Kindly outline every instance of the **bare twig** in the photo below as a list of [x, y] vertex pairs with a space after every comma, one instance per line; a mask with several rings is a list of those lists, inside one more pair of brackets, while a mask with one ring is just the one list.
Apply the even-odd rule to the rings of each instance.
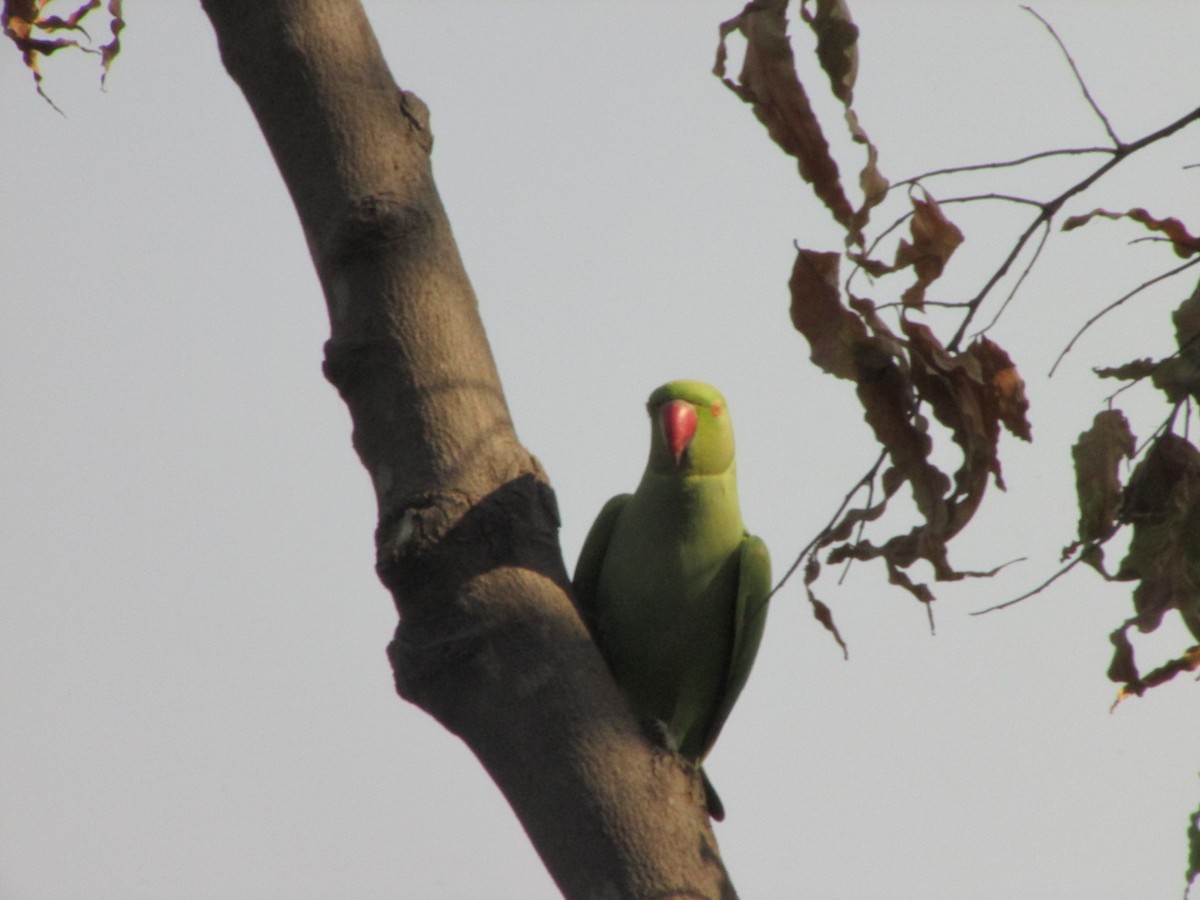
[[1007, 257], [970, 302], [968, 312], [956, 333], [946, 347], [950, 352], [956, 350], [979, 307], [995, 285], [1007, 272], [1029, 239], [1039, 226], [1050, 223], [1067, 200], [1087, 189], [1127, 157], [1147, 146], [1171, 135], [1192, 123], [1200, 120], [1200, 106], [1180, 118], [1132, 143], [1123, 144], [1111, 152], [1111, 158], [1082, 180], [1042, 205], [1041, 211], [1021, 235]]
[[1086, 331], [1104, 316], [1142, 291], [1157, 283], [1182, 272], [1200, 263], [1200, 256], [1142, 283], [1104, 308], [1087, 320], [1075, 334], [1060, 353], [1049, 371], [1048, 376], [1053, 376], [1058, 366]]
[[1183, 404], [1181, 401], [1173, 405], [1169, 414], [1166, 418], [1146, 439], [1140, 446], [1136, 447], [1134, 452], [1130, 458], [1133, 459], [1139, 456], [1161, 436], [1168, 432], [1173, 431], [1174, 427], [1174, 423], [1179, 411]]
[[766, 600], [774, 596], [786, 583], [800, 566], [804, 560], [832, 530], [856, 494], [865, 487], [869, 489], [873, 486], [874, 479], [887, 455], [885, 448], [871, 467], [855, 484], [845, 496], [840, 505], [824, 528], [799, 552], [796, 558], [777, 584], [772, 589]]
[[[992, 192], [988, 193], [947, 198], [937, 201], [941, 205], [971, 202], [982, 200], [996, 200], [1034, 206], [1040, 209], [1044, 206], [1042, 202], [1019, 196]], [[862, 254], [862, 258], [871, 258], [879, 244], [892, 232], [913, 217], [914, 211], [910, 208], [884, 229], [870, 244]], [[852, 279], [864, 267], [857, 262], [844, 282], [844, 289], [849, 292]], [[966, 307], [970, 305], [970, 301], [960, 301], [952, 304], [948, 303], [937, 304], [926, 301], [925, 305], [940, 305]], [[889, 303], [878, 305], [881, 309], [901, 304]]]
[[1042, 236], [1032, 256], [1000, 307], [989, 323], [972, 336], [976, 338], [983, 335], [995, 325], [1010, 303], [1038, 260], [1046, 244], [1050, 231], [1050, 223], [1046, 221]]
[[[871, 474], [871, 478], [867, 484], [867, 495], [864, 508], [869, 510], [872, 506], [874, 498], [875, 484], [874, 471], [877, 471], [879, 465], [882, 461], [882, 456], [875, 466]], [[838, 580], [839, 587], [843, 584], [851, 566], [854, 561], [854, 557], [849, 557], [846, 561]], [[862, 540], [868, 520], [864, 518], [859, 521], [855, 541], [858, 542]]]
[[1081, 562], [1083, 558], [1081, 554], [1045, 581], [1033, 589], [1015, 598], [982, 610], [973, 611], [970, 615], [980, 615], [1006, 608], [1016, 604], [1039, 593], [1068, 572]]
[[1036, 18], [1046, 29], [1056, 42], [1069, 65], [1080, 87], [1085, 98], [1103, 125], [1115, 148], [1121, 148], [1124, 144], [1118, 137], [1107, 117], [1092, 96], [1073, 58], [1064, 43], [1050, 23], [1031, 7], [1022, 4], [1021, 8]]
[[893, 183], [891, 189], [904, 185], [920, 183], [922, 180], [938, 176], [1019, 166], [1039, 159], [1069, 155], [1078, 155], [1098, 153], [1112, 154], [1115, 150], [1110, 147], [1088, 147], [1084, 148], [1067, 148], [1036, 152], [1013, 160], [948, 167], [933, 170]]
[[967, 195], [947, 198], [937, 201], [942, 205], [957, 203], [973, 202], [981, 200], [997, 200], [1033, 206], [1040, 208], [1044, 206], [1042, 202], [1028, 198], [1007, 194], [990, 192], [985, 194]]
[[[933, 307], [953, 309], [962, 309], [968, 306], [967, 301], [937, 301], [925, 299], [922, 304], [926, 308]], [[877, 310], [898, 308], [902, 309], [905, 305], [900, 301], [891, 301], [876, 305]]]

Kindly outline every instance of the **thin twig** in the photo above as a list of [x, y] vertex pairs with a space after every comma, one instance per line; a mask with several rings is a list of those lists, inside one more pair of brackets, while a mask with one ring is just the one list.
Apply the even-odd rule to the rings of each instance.
[[1009, 254], [976, 295], [968, 304], [968, 311], [951, 340], [946, 345], [946, 349], [951, 352], [956, 351], [970, 323], [983, 301], [995, 285], [1004, 277], [1030, 237], [1039, 226], [1048, 225], [1054, 214], [1049, 209], [1049, 205], [1044, 207], [1020, 236]]
[[1067, 148], [1036, 152], [1014, 160], [948, 167], [929, 171], [891, 184], [890, 189], [904, 185], [917, 183], [924, 179], [945, 175], [1018, 166], [1040, 159], [1058, 156], [1098, 153], [1112, 154], [1114, 150], [1110, 147], [1086, 147], [1084, 148]]
[[[936, 201], [941, 205], [971, 202], [982, 200], [996, 200], [1034, 206], [1040, 209], [1044, 206], [1040, 201], [1018, 196], [993, 192], [989, 193], [946, 198]], [[874, 239], [862, 254], [863, 258], [870, 259], [878, 246], [886, 236], [909, 220], [914, 214], [914, 210], [909, 209], [895, 220]], [[844, 282], [844, 289], [849, 292], [853, 277], [864, 267], [857, 262]], [[961, 301], [951, 304], [937, 304], [926, 301], [925, 305], [944, 305], [960, 307], [970, 307], [970, 301]], [[880, 309], [901, 304], [880, 304]]]
[[[1107, 397], [1103, 401], [1111, 411], [1113, 402], [1121, 393], [1134, 387], [1149, 375], [1140, 375], [1124, 384]], [[1094, 372], [1098, 370], [1093, 369]]]
[[873, 484], [875, 476], [887, 455], [888, 450], [884, 449], [874, 464], [855, 484], [845, 496], [840, 505], [827, 524], [799, 553], [794, 561], [780, 580], [772, 589], [767, 598], [768, 601], [781, 589], [800, 566], [809, 553], [815, 549], [823, 538], [831, 531], [856, 494], [864, 487], [869, 487]]
[[1033, 206], [1040, 209], [1044, 204], [1040, 201], [1014, 195], [991, 192], [990, 193], [958, 196], [939, 200], [939, 204], [943, 205], [954, 203], [974, 202], [980, 200], [998, 200]]
[[1087, 320], [1083, 326], [1078, 330], [1058, 356], [1048, 373], [1048, 377], [1052, 377], [1061, 362], [1087, 330], [1101, 318], [1145, 289], [1157, 283], [1182, 272], [1200, 263], [1200, 256], [1144, 282], [1104, 308]]
[[[933, 307], [955, 309], [962, 309], [968, 306], [968, 301], [936, 301], [927, 299], [922, 301], [922, 306], [926, 308]], [[901, 301], [891, 301], [879, 304], [874, 308], [878, 310], [891, 309], [896, 308], [903, 309], [906, 305]]]
[[1064, 43], [1050, 23], [1031, 7], [1022, 4], [1021, 8], [1036, 18], [1046, 29], [1054, 39], [1068, 63], [1087, 101], [1097, 116], [1103, 124], [1106, 131], [1116, 148], [1122, 147], [1123, 143], [1118, 137], [1106, 116], [1092, 96], [1073, 58]]
[[[867, 494], [864, 509], [868, 509], [872, 508], [875, 488], [875, 480], [873, 472], [867, 487]], [[840, 576], [838, 580], [838, 586], [842, 586], [854, 559], [852, 556], [847, 558]], [[855, 543], [861, 542], [867, 523], [866, 516], [858, 521], [857, 534], [855, 538]], [[877, 462], [876, 471], [878, 466]]]
[[1050, 230], [1050, 223], [1046, 221], [1042, 236], [1031, 258], [991, 321], [971, 337], [977, 338], [983, 335], [993, 327], [1011, 302], [1024, 281], [1027, 277], [1040, 256], [1046, 244]]
[[1170, 413], [1167, 417], [1147, 438], [1140, 446], [1136, 447], [1130, 459], [1134, 459], [1141, 455], [1146, 449], [1157, 441], [1161, 435], [1173, 430], [1175, 420], [1182, 405], [1182, 401], [1173, 405]]
[[1012, 606], [1039, 593], [1082, 561], [1083, 558], [1081, 554], [1037, 587], [1013, 599], [982, 610], [971, 612], [972, 616], [985, 614]]
[[1200, 119], [1200, 106], [1175, 121], [1131, 143], [1123, 144], [1111, 153], [1111, 158], [1085, 178], [1043, 205], [1041, 211], [1019, 238], [1008, 256], [975, 297], [971, 300], [968, 313], [946, 348], [951, 351], [956, 350], [978, 308], [994, 286], [1004, 276], [1036, 229], [1044, 223], [1050, 223], [1066, 201], [1087, 189], [1127, 157], [1143, 148], [1164, 138]]

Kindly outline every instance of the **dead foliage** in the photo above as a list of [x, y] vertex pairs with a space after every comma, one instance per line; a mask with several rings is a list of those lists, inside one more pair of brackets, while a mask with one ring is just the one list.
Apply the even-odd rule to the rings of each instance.
[[[858, 67], [857, 30], [843, 1], [800, 3], [800, 18], [815, 34], [817, 58], [835, 97], [843, 104], [849, 136], [866, 151], [858, 177], [859, 200], [855, 203], [841, 181], [840, 170], [797, 71], [788, 31], [787, 1], [754, 2], [722, 26], [714, 73], [750, 107], [776, 145], [797, 160], [799, 172], [846, 234], [842, 252], [798, 247], [790, 283], [792, 323], [809, 342], [812, 361], [822, 370], [853, 383], [867, 423], [889, 461], [864, 484], [869, 499], [862, 505], [846, 507], [807, 550], [806, 585], [818, 619], [837, 635], [828, 609], [811, 591], [821, 569], [815, 554], [828, 550], [826, 561], [881, 560], [891, 581], [927, 605], [935, 598], [929, 586], [911, 575], [915, 562], [927, 563], [937, 581], [950, 581], [981, 573], [959, 571], [950, 563], [947, 543], [969, 523], [990, 484], [1004, 487], [998, 448], [1002, 429], [1026, 441], [1031, 438], [1024, 384], [1007, 351], [984, 336], [962, 349], [949, 349], [922, 317], [928, 293], [963, 241], [963, 234], [926, 190], [912, 192], [908, 238], [901, 239], [890, 262], [869, 255], [866, 237], [871, 212], [888, 194], [888, 182], [879, 169], [878, 152], [851, 106]], [[841, 282], [842, 259], [877, 279], [903, 279], [897, 320], [889, 326], [874, 298], [851, 293]], [[919, 517], [912, 529], [878, 542], [863, 537], [863, 526], [879, 517], [901, 489], [906, 489]], [[959, 451], [958, 469], [946, 472], [933, 461], [934, 437], [931, 418], [942, 426]], [[727, 42], [735, 32], [746, 40], [742, 68], [738, 79], [729, 78]]]
[[[90, 13], [102, 7], [102, 0], [89, 0], [65, 15], [52, 15], [46, 12], [51, 0], [0, 0], [0, 27], [21, 53], [23, 61], [34, 77], [37, 92], [49, 103], [55, 106], [43, 89], [43, 77], [40, 67], [40, 58], [49, 56], [60, 49], [74, 48], [100, 56], [102, 85], [120, 48], [119, 35], [125, 24], [122, 14], [122, 0], [108, 0], [107, 7], [110, 40], [97, 48], [90, 47], [91, 39], [83, 24]], [[58, 36], [63, 32], [81, 35], [86, 43], [82, 43], [77, 38]]]
[[[750, 107], [771, 140], [796, 161], [799, 173], [845, 235], [840, 249], [798, 246], [789, 282], [791, 323], [808, 341], [812, 362], [824, 372], [852, 383], [866, 423], [883, 451], [879, 462], [855, 484], [825, 529], [801, 552], [784, 580], [804, 564], [804, 583], [816, 616], [841, 642], [828, 607], [813, 593], [824, 563], [879, 560], [891, 581], [931, 608], [933, 589], [915, 573], [918, 562], [936, 583], [995, 573], [962, 571], [950, 561], [949, 543], [969, 524], [991, 486], [1005, 488], [999, 448], [1002, 432], [1031, 441], [1026, 385], [1010, 353], [980, 330], [969, 339], [968, 326], [1006, 278], [1011, 289], [992, 319], [994, 323], [1035, 264], [1055, 219], [1066, 204], [1131, 155], [1200, 119], [1200, 108], [1135, 141], [1123, 142], [1090, 93], [1065, 45], [1044, 18], [1025, 7], [1048, 31], [1066, 58], [1085, 99], [1109, 136], [1112, 145], [1040, 151], [1012, 161], [941, 168], [895, 183], [908, 189], [906, 210], [883, 230], [872, 228], [871, 216], [893, 190], [879, 168], [879, 152], [852, 106], [858, 69], [858, 31], [844, 0], [800, 0], [794, 20], [811, 29], [817, 62], [844, 114], [844, 125], [863, 158], [849, 166], [835, 155], [801, 77], [789, 32], [789, 0], [755, 0], [721, 26], [713, 74]], [[1133, 545], [1114, 578], [1133, 580], [1135, 616], [1116, 633], [1113, 673], [1135, 694], [1194, 664], [1195, 653], [1144, 677], [1138, 675], [1126, 634], [1128, 627], [1153, 628], [1167, 609], [1178, 609], [1200, 635], [1200, 618], [1189, 529], [1200, 525], [1191, 497], [1200, 497], [1200, 464], [1180, 465], [1186, 440], [1166, 430], [1156, 435], [1127, 486], [1121, 482], [1122, 467], [1135, 458], [1135, 439], [1120, 410], [1102, 410], [1073, 447], [1080, 513], [1077, 539], [1062, 552], [1066, 568], [1017, 601], [1037, 593], [1081, 561], [1104, 573], [1103, 545], [1123, 528], [1133, 529]], [[966, 237], [946, 213], [948, 202], [1008, 201], [1032, 210], [1031, 220], [987, 281], [971, 296], [938, 298], [939, 283]], [[1054, 196], [1041, 200], [995, 193], [936, 199], [928, 185], [934, 178], [1017, 166], [1047, 157], [1096, 155], [1104, 162]], [[1104, 377], [1151, 381], [1175, 405], [1200, 399], [1200, 300], [1194, 299], [1175, 312], [1180, 349], [1164, 361], [1144, 359], [1097, 372]], [[1185, 260], [1200, 255], [1200, 240], [1179, 220], [1138, 209], [1118, 213], [1100, 209], [1066, 218], [1060, 228], [1068, 232], [1098, 219], [1129, 220], [1147, 228]], [[880, 539], [866, 533], [899, 498], [912, 503], [910, 526]], [[1193, 261], [1146, 282], [1087, 322], [1082, 329], [1152, 284], [1184, 271]], [[730, 44], [737, 38], [743, 47], [742, 66], [736, 78], [730, 74]], [[883, 240], [906, 224], [907, 232], [887, 255], [881, 249]], [[841, 172], [858, 168], [857, 192], [843, 182]], [[861, 273], [870, 288], [851, 289], [853, 278]], [[949, 446], [958, 465], [945, 466]]]

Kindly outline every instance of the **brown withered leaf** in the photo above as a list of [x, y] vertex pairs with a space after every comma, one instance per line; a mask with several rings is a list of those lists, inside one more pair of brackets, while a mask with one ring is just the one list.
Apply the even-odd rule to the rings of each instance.
[[[1194, 671], [1200, 667], [1200, 646], [1194, 646], [1178, 657], [1169, 661], [1143, 676], [1138, 677], [1136, 667], [1132, 662], [1132, 646], [1129, 650], [1130, 658], [1128, 664], [1117, 667], [1117, 671], [1127, 675], [1132, 673], [1132, 679], [1116, 678], [1111, 679], [1124, 683], [1113, 706], [1130, 696], [1142, 696], [1146, 690], [1167, 682], [1180, 673]], [[1110, 668], [1110, 679], [1114, 669]], [[1126, 636], [1125, 643], [1129, 644]]]
[[1182, 302], [1172, 315], [1178, 349], [1176, 354], [1162, 362], [1152, 375], [1155, 386], [1164, 392], [1172, 402], [1179, 402], [1189, 397], [1200, 401], [1200, 283], [1192, 294]]
[[818, 577], [820, 572], [820, 562], [812, 555], [806, 564], [804, 582], [808, 598], [813, 610], [813, 615], [834, 638], [842, 650], [844, 658], [848, 659], [848, 648], [841, 635], [833, 619], [831, 611], [827, 605], [816, 597], [811, 587]]
[[1113, 535], [1119, 526], [1117, 521], [1123, 492], [1118, 470], [1123, 460], [1132, 458], [1136, 447], [1135, 438], [1123, 413], [1114, 409], [1102, 411], [1095, 416], [1091, 428], [1081, 433], [1072, 449], [1076, 481], [1077, 499], [1079, 512], [1078, 531], [1079, 541], [1084, 544], [1105, 541]]
[[937, 203], [926, 191], [923, 198], [912, 197], [914, 213], [910, 223], [911, 242], [902, 239], [897, 250], [894, 268], [898, 269], [911, 265], [916, 275], [916, 282], [902, 293], [902, 301], [905, 306], [918, 309], [923, 309], [926, 288], [941, 275], [948, 260], [964, 239], [960, 229], [946, 217]]
[[939, 205], [926, 191], [923, 198], [912, 196], [913, 213], [910, 222], [910, 239], [900, 239], [893, 263], [888, 263], [868, 257], [865, 253], [849, 253], [849, 257], [874, 278], [912, 267], [916, 276], [915, 282], [902, 293], [901, 301], [906, 308], [923, 309], [926, 290], [931, 283], [941, 276], [949, 259], [964, 239], [961, 230], [947, 218]]
[[856, 345], [868, 339], [867, 330], [860, 318], [848, 310], [841, 302], [839, 284], [840, 253], [822, 252], [800, 249], [797, 254], [789, 284], [791, 296], [790, 316], [794, 327], [803, 334], [810, 344], [812, 362], [827, 372], [843, 379], [857, 380]]
[[817, 36], [817, 56], [822, 68], [829, 78], [834, 95], [844, 104], [848, 106], [852, 103], [853, 89], [857, 78], [858, 64], [857, 44], [859, 29], [853, 22], [848, 8], [842, 0], [815, 0], [815, 13], [808, 8], [810, 0], [801, 0], [801, 16]]
[[878, 441], [887, 448], [894, 464], [913, 483], [919, 507], [933, 514], [938, 498], [948, 490], [950, 480], [926, 462], [930, 447], [929, 439], [919, 424], [911, 382], [899, 352], [900, 343], [875, 315], [869, 301], [857, 301], [859, 306], [871, 310], [873, 328], [877, 327], [883, 334], [870, 334], [862, 318], [842, 305], [838, 282], [839, 254], [800, 249], [789, 284], [792, 296], [791, 315], [794, 326], [809, 340], [812, 361], [830, 374], [855, 382], [859, 399]]
[[825, 544], [848, 539], [856, 528], [863, 523], [877, 520], [886, 510], [888, 502], [904, 481], [901, 477], [889, 477], [889, 473], [897, 473], [896, 469], [892, 466], [884, 474], [882, 481], [885, 496], [877, 503], [861, 507], [849, 509], [840, 520], [827, 530]]
[[876, 315], [863, 316], [856, 305], [854, 313], [842, 303], [839, 282], [840, 254], [799, 249], [789, 282], [791, 298], [790, 314], [793, 325], [809, 341], [811, 360], [826, 372], [857, 383], [903, 358], [901, 344]]
[[43, 88], [43, 75], [40, 68], [39, 56], [48, 56], [60, 49], [70, 46], [78, 46], [78, 41], [62, 38], [51, 39], [34, 37], [33, 31], [37, 26], [44, 0], [5, 0], [0, 8], [0, 24], [6, 37], [10, 39], [21, 53], [23, 62], [33, 76], [37, 93], [54, 108], [58, 109]]
[[1189, 814], [1187, 831], [1188, 853], [1188, 865], [1185, 877], [1186, 890], [1190, 890], [1193, 883], [1200, 874], [1200, 807], [1198, 807]]
[[1114, 645], [1114, 655], [1107, 673], [1109, 679], [1115, 682], [1129, 684], [1136, 683], [1139, 679], [1139, 674], [1135, 661], [1135, 653], [1127, 632], [1129, 627], [1133, 624], [1133, 620], [1129, 620], [1110, 634], [1110, 640]]
[[982, 336], [971, 344], [967, 352], [979, 360], [984, 380], [991, 390], [985, 392], [983, 399], [989, 415], [993, 415], [1014, 436], [1028, 442], [1032, 441], [1031, 426], [1027, 417], [1029, 405], [1024, 382], [1007, 352], [996, 343]]
[[1168, 431], [1158, 437], [1151, 445], [1145, 457], [1134, 470], [1124, 494], [1120, 514], [1121, 522], [1131, 524], [1168, 521], [1177, 510], [1181, 502], [1187, 503], [1192, 493], [1193, 482], [1200, 487], [1200, 452], [1186, 439]]
[[1151, 373], [1151, 380], [1155, 387], [1162, 391], [1171, 403], [1180, 403], [1188, 398], [1200, 395], [1200, 371], [1195, 360], [1182, 356], [1173, 356], [1156, 363]]
[[944, 348], [928, 327], [905, 318], [901, 324], [908, 340], [912, 361], [913, 383], [920, 398], [929, 404], [936, 418], [950, 430], [963, 455], [963, 462], [955, 476], [954, 501], [967, 501], [965, 505], [949, 505], [955, 521], [948, 519], [943, 525], [947, 538], [957, 532], [973, 512], [983, 494], [989, 474], [999, 478], [1000, 472], [994, 446], [999, 432], [998, 422], [986, 420], [979, 400], [984, 388], [981, 370], [977, 360], [966, 354], [952, 354]]
[[[928, 586], [913, 581], [904, 571], [929, 551], [926, 531], [922, 525], [905, 534], [894, 536], [882, 545], [877, 545], [867, 540], [843, 543], [832, 549], [828, 556], [828, 563], [834, 565], [850, 560], [866, 561], [882, 559], [888, 572], [889, 582], [903, 588], [923, 603], [931, 604], [935, 599]], [[944, 554], [935, 554], [935, 558], [944, 558]], [[956, 574], [950, 568], [949, 573], [953, 578]]]
[[1177, 256], [1184, 258], [1200, 252], [1200, 237], [1193, 236], [1182, 222], [1175, 218], [1156, 218], [1143, 208], [1134, 208], [1121, 213], [1100, 209], [1096, 209], [1088, 213], [1069, 217], [1062, 225], [1062, 231], [1069, 231], [1082, 226], [1097, 216], [1115, 220], [1127, 217], [1140, 223], [1150, 230], [1164, 233], [1171, 242]]
[[1133, 527], [1133, 534], [1127, 553], [1114, 577], [1119, 580], [1138, 580], [1133, 596], [1136, 615], [1132, 621], [1143, 633], [1156, 629], [1167, 611], [1174, 609], [1200, 613], [1200, 452], [1186, 439], [1168, 432], [1158, 438], [1135, 469], [1125, 490], [1118, 520]]
[[109, 72], [112, 62], [120, 52], [120, 34], [126, 24], [123, 17], [122, 0], [109, 0], [107, 7], [110, 17], [109, 27], [111, 35], [111, 39], [99, 48], [102, 68], [101, 85], [103, 86]]
[[[997, 446], [1002, 426], [1026, 440], [1030, 435], [1023, 384], [1006, 351], [987, 339], [976, 340], [965, 352], [949, 352], [926, 325], [901, 317], [902, 338], [895, 337], [877, 317], [871, 301], [854, 297], [850, 304], [868, 324], [876, 339], [903, 348], [899, 358], [891, 358], [869, 377], [859, 369], [858, 392], [865, 416], [893, 464], [882, 475], [885, 497], [876, 503], [849, 510], [821, 537], [820, 548], [842, 541], [830, 550], [828, 562], [883, 559], [890, 582], [903, 588], [923, 603], [932, 603], [933, 595], [928, 586], [914, 581], [906, 572], [918, 559], [929, 563], [938, 582], [989, 576], [994, 572], [962, 572], [949, 563], [947, 543], [972, 519], [992, 478], [1003, 488]], [[857, 524], [877, 518], [902, 484], [908, 484], [923, 523], [878, 545], [868, 540], [849, 540]], [[931, 445], [927, 422], [917, 404], [924, 402], [962, 450], [962, 462], [952, 479], [929, 460]]]
[[1172, 320], [1175, 327], [1175, 333], [1177, 344], [1182, 352], [1191, 352], [1195, 355], [1200, 355], [1200, 307], [1200, 283], [1198, 283], [1192, 294], [1182, 302], [1178, 308], [1172, 313]]
[[867, 325], [872, 334], [880, 338], [891, 350], [894, 355], [901, 359], [904, 355], [902, 339], [898, 338], [879, 314], [873, 301], [868, 298], [855, 296], [848, 294], [850, 308], [859, 315]]
[[1143, 359], [1135, 360], [1118, 367], [1093, 369], [1099, 377], [1135, 381], [1149, 376], [1154, 386], [1163, 392], [1171, 403], [1180, 403], [1190, 398], [1200, 401], [1200, 284], [1196, 289], [1172, 314], [1179, 350], [1174, 354], [1161, 360]]
[[119, 51], [118, 34], [125, 24], [120, 14], [122, 0], [110, 0], [108, 7], [111, 16], [110, 29], [114, 38], [96, 51], [84, 46], [76, 39], [40, 37], [35, 32], [49, 34], [61, 31], [76, 31], [87, 35], [81, 22], [88, 14], [102, 5], [102, 0], [88, 0], [65, 17], [41, 14], [48, 0], [1, 0], [0, 5], [0, 27], [21, 53], [23, 62], [33, 75], [37, 92], [53, 107], [57, 109], [43, 89], [43, 78], [38, 57], [48, 56], [60, 49], [74, 47], [90, 53], [97, 53], [101, 56], [102, 85], [112, 60]]
[[[65, 18], [58, 16], [43, 16], [39, 14], [36, 20], [36, 27], [47, 32], [58, 30], [76, 30], [83, 31], [80, 21], [90, 11], [101, 6], [102, 0], [89, 0], [85, 4], [76, 9]], [[42, 0], [37, 5], [41, 7], [48, 5], [46, 0]]]
[[1092, 370], [1098, 377], [1125, 380], [1135, 380], [1151, 376], [1158, 367], [1159, 362], [1148, 358], [1144, 358], [1116, 367], [1097, 367]]
[[916, 411], [916, 400], [908, 371], [890, 360], [886, 365], [859, 382], [857, 392], [867, 423], [871, 427], [878, 442], [886, 448], [894, 467], [901, 472], [911, 488], [914, 502], [923, 518], [940, 534], [950, 518], [945, 499], [951, 488], [950, 478], [928, 460], [933, 444], [928, 435], [928, 421]]
[[[883, 559], [890, 580], [927, 604], [934, 598], [927, 586], [913, 581], [905, 571], [919, 559], [928, 562], [939, 582], [982, 573], [958, 573], [949, 562], [946, 543], [971, 520], [992, 478], [1003, 488], [997, 446], [1002, 426], [1026, 440], [1030, 435], [1023, 384], [1008, 354], [993, 342], [981, 338], [960, 353], [947, 350], [928, 327], [901, 316], [902, 335], [893, 334], [868, 298], [850, 296], [850, 310], [843, 303], [838, 284], [839, 254], [799, 250], [791, 281], [793, 322], [809, 341], [814, 362], [829, 373], [854, 381], [864, 417], [892, 463], [882, 474], [883, 498], [846, 511], [820, 538], [818, 549], [832, 547], [828, 561]], [[850, 538], [857, 527], [880, 516], [895, 493], [907, 483], [922, 523], [907, 533], [880, 544]], [[949, 431], [964, 457], [953, 479], [930, 460], [932, 446], [928, 421], [919, 409], [923, 402]]]
[[1018, 436], [1029, 437], [1029, 428], [1024, 413], [1028, 406], [1019, 377], [1007, 354], [995, 344], [976, 341], [964, 352], [952, 353], [943, 347], [928, 327], [905, 319], [903, 325], [912, 356], [913, 382], [921, 400], [928, 402], [938, 420], [950, 430], [963, 455], [963, 461], [955, 476], [955, 491], [950, 503], [950, 517], [946, 523], [945, 538], [949, 539], [968, 523], [984, 496], [989, 475], [993, 477], [1000, 488], [1004, 488], [998, 451], [998, 443], [1003, 411], [1009, 414]]
[[843, 0], [816, 0], [816, 13], [810, 12], [807, 0], [801, 0], [801, 16], [817, 36], [817, 55], [822, 68], [829, 77], [832, 91], [843, 104], [845, 119], [852, 138], [855, 142], [864, 146], [867, 152], [867, 161], [859, 175], [859, 186], [863, 193], [863, 203], [855, 213], [852, 225], [847, 234], [847, 244], [862, 247], [865, 239], [863, 234], [872, 208], [883, 202], [890, 184], [878, 168], [878, 151], [861, 125], [852, 105], [858, 66], [857, 42], [859, 33]]
[[[751, 107], [774, 141], [797, 161], [800, 174], [843, 227], [851, 228], [854, 212], [841, 184], [839, 170], [807, 95], [796, 73], [795, 61], [787, 31], [787, 0], [758, 0], [747, 4], [740, 14], [720, 25], [720, 37], [713, 72], [726, 86]], [[747, 43], [742, 69], [737, 82], [726, 75], [727, 39], [734, 31], [741, 32]]]

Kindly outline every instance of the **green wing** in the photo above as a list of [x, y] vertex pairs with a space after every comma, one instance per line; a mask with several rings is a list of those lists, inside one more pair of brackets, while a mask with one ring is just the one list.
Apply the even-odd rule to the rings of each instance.
[[702, 744], [703, 749], [700, 759], [704, 758], [712, 747], [747, 681], [762, 639], [768, 608], [768, 599], [771, 588], [771, 566], [768, 550], [761, 539], [747, 534], [741, 546], [739, 557], [738, 585], [733, 624], [733, 636], [729, 666], [722, 693], [716, 704]]
[[582, 547], [573, 578], [573, 588], [578, 609], [594, 640], [597, 634], [596, 627], [597, 618], [596, 597], [601, 571], [612, 533], [619, 515], [631, 498], [631, 494], [620, 494], [610, 499], [602, 509], [591, 527]]

